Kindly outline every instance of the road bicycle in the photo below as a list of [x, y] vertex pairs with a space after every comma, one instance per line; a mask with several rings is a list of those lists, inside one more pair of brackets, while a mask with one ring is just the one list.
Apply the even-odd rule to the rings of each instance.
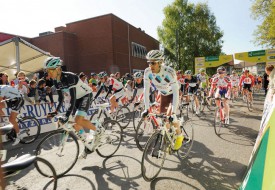
[[223, 100], [226, 98], [220, 98], [219, 100], [220, 104], [219, 105], [216, 109], [214, 117], [214, 129], [216, 134], [218, 135], [222, 134], [221, 133], [222, 128], [226, 127], [227, 125], [225, 121], [225, 117], [224, 104]]
[[[73, 125], [76, 124], [72, 121], [68, 121], [66, 124], [62, 124], [59, 122], [60, 116], [56, 116], [57, 122], [56, 122], [58, 130], [55, 131], [47, 135], [38, 145], [36, 149], [36, 154], [50, 162], [55, 168], [58, 177], [62, 176], [71, 170], [76, 163], [78, 159], [79, 155], [79, 145], [78, 140], [84, 144], [84, 151], [89, 154], [96, 151], [99, 156], [107, 158], [112, 156], [117, 151], [120, 146], [122, 138], [123, 133], [120, 125], [117, 121], [113, 120], [107, 120], [102, 123], [96, 118], [92, 122], [101, 133], [92, 136], [91, 140], [86, 140], [88, 139], [74, 130]], [[46, 171], [45, 171], [40, 168], [39, 172], [43, 175], [47, 175]]]
[[[22, 144], [28, 144], [33, 142], [37, 139], [40, 134], [41, 128], [39, 121], [35, 118], [31, 116], [24, 116], [20, 114], [18, 114], [16, 120], [19, 126], [20, 141], [18, 141]], [[2, 127], [13, 125], [9, 122], [9, 116], [7, 115], [2, 115], [4, 116], [0, 116], [0, 122], [2, 125]], [[6, 135], [7, 139], [12, 140], [10, 141], [15, 141], [16, 137], [16, 133], [14, 129], [12, 128]]]
[[204, 111], [205, 106], [207, 107], [209, 111], [214, 111], [216, 106], [215, 101], [212, 100], [214, 99], [207, 100], [207, 94], [206, 89], [198, 89], [197, 93], [197, 97], [199, 102], [199, 107], [201, 112]]
[[[194, 136], [194, 131], [193, 126], [191, 121], [186, 122], [184, 126], [181, 126], [182, 134], [183, 132], [184, 137], [181, 148], [178, 150], [173, 149], [175, 141], [177, 137], [176, 135], [176, 131], [175, 127], [168, 121], [167, 116], [163, 115], [158, 115], [153, 113], [149, 113], [149, 117], [160, 118], [159, 123], [160, 127], [156, 130], [153, 133], [146, 143], [143, 153], [141, 164], [142, 175], [145, 181], [152, 181], [157, 177], [161, 170], [164, 164], [167, 154], [172, 154], [176, 153], [180, 160], [182, 160], [187, 157], [190, 153], [193, 144]], [[168, 129], [166, 126], [168, 122], [169, 122], [170, 126]]]
[[243, 99], [246, 104], [249, 111], [253, 111], [253, 109], [252, 105], [253, 105], [251, 96], [253, 95], [250, 96], [250, 95], [247, 89], [243, 89]]
[[[22, 170], [27, 168], [33, 164], [37, 167], [38, 165], [46, 171], [47, 170], [50, 175], [44, 177], [49, 177], [53, 179], [53, 190], [57, 189], [57, 177], [56, 172], [53, 166], [46, 160], [42, 158], [28, 154], [26, 154], [21, 156], [10, 162], [1, 165], [1, 168], [3, 172], [4, 179], [9, 180], [10, 178], [11, 177], [16, 175], [22, 171]], [[13, 131], [13, 127], [12, 125], [8, 125], [0, 128], [0, 132], [4, 135], [9, 133], [12, 129]], [[0, 158], [1, 162], [5, 161], [6, 159], [7, 151], [5, 150], [0, 150]], [[39, 169], [38, 167], [35, 168]], [[15, 184], [12, 185], [16, 186]]]
[[232, 95], [231, 99], [233, 103], [237, 101], [239, 97], [238, 87], [237, 86], [233, 86], [232, 91]]
[[94, 103], [94, 108], [96, 109], [93, 113], [90, 118], [90, 121], [94, 120], [94, 118], [100, 118], [101, 123], [103, 121], [112, 120], [112, 119], [117, 121], [119, 122], [122, 129], [124, 129], [129, 125], [130, 121], [130, 110], [128, 107], [129, 104], [120, 105], [113, 114], [110, 114], [109, 111], [110, 104], [108, 103]]

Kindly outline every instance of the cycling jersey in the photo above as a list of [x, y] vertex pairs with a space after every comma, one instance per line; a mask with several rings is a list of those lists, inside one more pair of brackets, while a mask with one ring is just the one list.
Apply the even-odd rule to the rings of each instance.
[[21, 108], [24, 104], [24, 101], [23, 96], [18, 89], [15, 88], [11, 86], [7, 85], [0, 85], [0, 97], [3, 97], [5, 99], [11, 99], [6, 101], [6, 105], [7, 107], [12, 109], [12, 111], [18, 113]]
[[216, 76], [212, 81], [209, 97], [210, 96], [213, 94], [215, 88], [217, 88], [215, 95], [215, 98], [219, 98], [220, 97], [225, 96], [225, 98], [229, 98], [230, 96], [230, 90], [232, 86], [231, 83], [230, 78], [226, 77], [221, 78], [218, 76]]
[[207, 86], [208, 75], [204, 74], [205, 75], [199, 74], [197, 76], [198, 81], [200, 82], [199, 85], [200, 88], [206, 88]]
[[252, 75], [248, 75], [248, 77], [247, 77], [244, 75], [242, 75], [240, 80], [239, 85], [240, 86], [243, 84], [241, 83], [247, 84], [251, 84], [252, 87], [254, 83], [254, 77]]
[[188, 86], [191, 87], [198, 87], [198, 80], [196, 76], [191, 76], [191, 79], [189, 79], [185, 78], [185, 83], [188, 83]]
[[152, 83], [160, 93], [164, 96], [165, 96], [173, 94], [172, 108], [172, 112], [176, 112], [178, 106], [179, 94], [179, 86], [178, 84], [175, 70], [167, 66], [163, 65], [161, 65], [160, 72], [158, 73], [152, 73], [150, 67], [147, 68], [144, 73], [144, 87], [145, 85], [144, 91], [144, 95], [145, 109], [149, 110], [149, 103], [150, 87], [150, 83]]
[[[78, 110], [77, 116], [78, 115], [86, 116], [88, 110], [86, 110], [88, 104], [89, 106], [90, 104], [90, 99], [92, 95], [92, 89], [85, 83], [81, 80], [79, 78], [77, 75], [70, 72], [63, 72], [62, 70], [60, 81], [54, 80], [54, 84], [57, 90], [59, 97], [58, 102], [59, 102], [57, 107], [56, 110], [59, 111], [64, 100], [64, 93], [68, 91], [71, 97], [70, 104], [70, 106], [66, 113], [66, 115], [68, 118], [76, 106]], [[78, 100], [77, 102], [75, 101]]]
[[230, 78], [232, 85], [233, 86], [238, 86], [240, 78], [238, 75], [233, 76], [235, 75], [231, 75]]
[[22, 97], [22, 95], [18, 89], [8, 85], [0, 85], [0, 97], [2, 97], [6, 99], [10, 99]]

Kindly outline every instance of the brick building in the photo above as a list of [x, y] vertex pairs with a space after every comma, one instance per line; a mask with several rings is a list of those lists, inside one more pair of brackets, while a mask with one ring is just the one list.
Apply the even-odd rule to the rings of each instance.
[[67, 70], [78, 73], [84, 71], [89, 77], [89, 73], [94, 72], [106, 71], [109, 73], [113, 73], [119, 71], [123, 74], [127, 72], [132, 72], [136, 70], [144, 70], [147, 66], [145, 58], [146, 53], [152, 49], [159, 49], [159, 42], [140, 29], [133, 26], [123, 20], [112, 14], [105, 15], [65, 24], [67, 25], [65, 26], [55, 28], [55, 32], [48, 32], [40, 33], [39, 37], [31, 38], [23, 38], [32, 44], [48, 52], [52, 55], [61, 57], [64, 60]]

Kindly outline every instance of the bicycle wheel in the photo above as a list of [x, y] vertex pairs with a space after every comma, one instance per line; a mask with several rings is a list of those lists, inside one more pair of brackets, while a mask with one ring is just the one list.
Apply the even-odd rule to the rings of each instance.
[[155, 179], [157, 177], [161, 170], [163, 166], [166, 157], [166, 153], [168, 148], [165, 137], [163, 137], [159, 131], [156, 131], [150, 138], [146, 144], [145, 149], [144, 149], [142, 158], [141, 167], [142, 175], [145, 181], [151, 181]]
[[141, 108], [139, 108], [133, 112], [133, 126], [135, 131], [137, 131], [137, 127], [139, 123], [142, 118], [141, 117], [141, 113], [142, 113], [144, 109], [140, 107]]
[[216, 134], [219, 135], [221, 134], [221, 128], [223, 127], [224, 121], [222, 121], [220, 115], [221, 117], [220, 113], [221, 115], [220, 110], [221, 112], [220, 108], [216, 108], [214, 119], [214, 129]]
[[127, 106], [123, 106], [119, 108], [118, 107], [118, 111], [117, 109], [115, 120], [119, 122], [122, 129], [124, 129], [129, 125], [130, 121], [130, 110]]
[[122, 130], [120, 125], [117, 121], [113, 120], [108, 120], [103, 123], [102, 126], [105, 130], [104, 134], [103, 134], [99, 137], [100, 139], [99, 145], [96, 151], [99, 155], [99, 156], [109, 158], [107, 157], [111, 157], [117, 151], [120, 146], [122, 139]]
[[193, 145], [194, 135], [194, 130], [193, 125], [191, 121], [189, 121], [184, 123], [184, 126], [181, 126], [182, 133], [184, 137], [183, 142], [181, 147], [177, 152], [179, 159], [182, 160], [186, 158], [189, 155]]
[[152, 122], [151, 117], [149, 117], [145, 119], [141, 119], [137, 127], [137, 132], [136, 130], [135, 138], [136, 144], [139, 150], [143, 151], [144, 147], [145, 147], [146, 143], [150, 137], [154, 132], [154, 131], [156, 128], [153, 121]]
[[[41, 174], [45, 177], [47, 177], [52, 178], [53, 182], [53, 190], [56, 190], [57, 188], [57, 180], [58, 178], [55, 170], [53, 166], [46, 160], [40, 157], [36, 157], [36, 162], [35, 160], [34, 165], [39, 172]], [[43, 168], [43, 171], [47, 171], [47, 175], [42, 174], [42, 173], [40, 169], [41, 168]]]
[[248, 98], [249, 97], [246, 98], [247, 106], [249, 111], [253, 111], [251, 98], [250, 97]]
[[27, 116], [20, 119], [18, 121], [19, 126], [20, 130], [20, 136], [21, 138], [20, 143], [24, 144], [28, 144], [33, 142], [37, 139], [40, 134], [41, 128], [40, 124], [36, 118], [29, 116]]
[[[51, 163], [54, 167], [56, 171], [58, 177], [62, 176], [71, 170], [75, 164], [78, 158], [79, 152], [79, 145], [77, 139], [72, 133], [64, 131], [65, 130], [57, 130], [47, 135], [38, 145], [35, 152], [36, 155], [43, 158]], [[42, 167], [41, 169], [38, 164], [37, 166], [39, 167], [39, 172], [43, 175], [47, 175], [48, 170], [44, 171]]]
[[108, 118], [108, 117], [104, 111], [101, 111], [97, 110], [95, 111], [94, 111], [90, 118], [90, 121], [92, 121], [96, 119], [101, 123], [105, 122], [103, 121], [111, 120], [111, 118]]
[[199, 103], [199, 110], [202, 112], [203, 111], [205, 106], [204, 101], [204, 97], [201, 93], [201, 91], [197, 96]]

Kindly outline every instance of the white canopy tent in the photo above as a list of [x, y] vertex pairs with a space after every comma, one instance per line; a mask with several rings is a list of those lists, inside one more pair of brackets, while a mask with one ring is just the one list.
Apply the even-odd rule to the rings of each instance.
[[51, 56], [49, 53], [42, 50], [33, 45], [19, 37], [15, 37], [13, 38], [0, 43], [0, 72], [8, 73], [9, 79], [14, 79], [15, 77], [15, 73], [18, 71], [24, 71], [27, 75], [31, 73], [34, 73], [42, 69], [44, 60], [48, 57]]

